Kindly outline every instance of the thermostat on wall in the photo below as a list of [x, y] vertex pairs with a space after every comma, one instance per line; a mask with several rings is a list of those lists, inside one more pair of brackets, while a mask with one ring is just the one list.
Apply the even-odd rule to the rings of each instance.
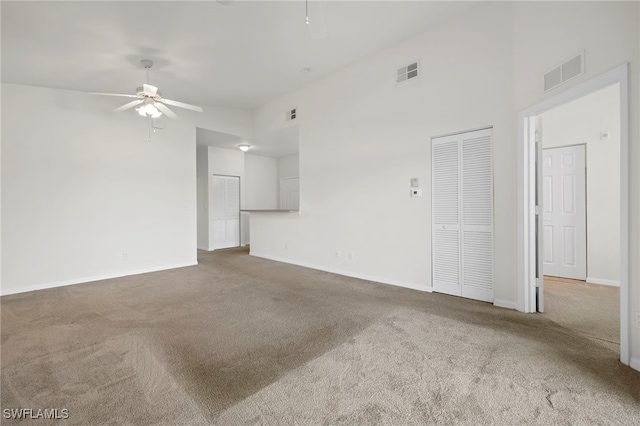
[[602, 131], [600, 134], [600, 139], [603, 141], [608, 141], [610, 138], [610, 131], [608, 130], [606, 131]]

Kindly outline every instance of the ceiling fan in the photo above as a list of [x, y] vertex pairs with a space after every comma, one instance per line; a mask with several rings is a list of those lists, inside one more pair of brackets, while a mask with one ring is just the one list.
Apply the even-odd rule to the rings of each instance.
[[[201, 107], [181, 102], [163, 98], [158, 88], [147, 83], [137, 88], [136, 95], [107, 93], [89, 92], [88, 95], [97, 95], [136, 98], [136, 99], [113, 110], [113, 112], [119, 112], [127, 110], [137, 106], [136, 111], [142, 116], [153, 119], [161, 117], [163, 114], [172, 119], [178, 119], [177, 115], [166, 106], [169, 105], [194, 111], [203, 112]], [[149, 82], [149, 69], [153, 66], [153, 61], [144, 58], [141, 63], [147, 72], [147, 82]]]

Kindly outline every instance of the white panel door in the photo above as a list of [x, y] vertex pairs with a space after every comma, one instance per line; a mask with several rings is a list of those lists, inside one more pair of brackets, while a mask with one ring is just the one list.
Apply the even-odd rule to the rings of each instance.
[[299, 210], [299, 177], [292, 177], [290, 178], [284, 178], [280, 179], [280, 209], [289, 210]]
[[580, 145], [567, 147], [547, 149], [543, 149], [543, 221], [542, 225], [543, 243], [543, 273], [548, 275], [581, 280], [586, 280], [586, 230], [585, 145]]
[[478, 131], [432, 139], [432, 264], [433, 272], [432, 281], [434, 291], [464, 297], [491, 302], [493, 301], [493, 195], [491, 128]]
[[238, 247], [240, 244], [240, 186], [239, 177], [227, 176], [214, 176], [212, 188], [212, 220], [213, 224], [211, 231], [212, 246], [214, 250], [223, 248]]

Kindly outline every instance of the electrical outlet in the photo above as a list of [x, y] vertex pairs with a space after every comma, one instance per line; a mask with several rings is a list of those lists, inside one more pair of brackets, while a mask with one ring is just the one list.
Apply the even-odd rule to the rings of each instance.
[[128, 260], [128, 254], [127, 252], [123, 252], [122, 255], [122, 260], [124, 261]]
[[349, 252], [348, 254], [348, 258], [349, 260], [353, 260], [354, 259], [354, 255], [353, 252]]
[[284, 249], [287, 250], [289, 249], [289, 243], [285, 243], [284, 245]]
[[636, 319], [636, 327], [639, 328], [640, 328], [640, 312], [637, 312]]
[[335, 256], [336, 258], [340, 258], [341, 256], [341, 251], [338, 249], [336, 249], [335, 252]]

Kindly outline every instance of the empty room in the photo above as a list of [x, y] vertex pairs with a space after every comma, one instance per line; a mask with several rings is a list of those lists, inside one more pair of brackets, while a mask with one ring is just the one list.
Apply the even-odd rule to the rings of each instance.
[[265, 0], [266, 1], [1, 1], [1, 209], [0, 281], [1, 419], [3, 424], [145, 425], [328, 424], [358, 425], [489, 424], [636, 424], [640, 416], [640, 4], [636, 1], [532, 2]]

